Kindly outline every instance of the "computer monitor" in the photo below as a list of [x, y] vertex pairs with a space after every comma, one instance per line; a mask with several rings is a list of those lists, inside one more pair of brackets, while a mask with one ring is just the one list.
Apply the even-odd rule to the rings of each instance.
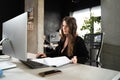
[[2, 24], [3, 28], [2, 39], [3, 39], [2, 44], [2, 53], [6, 55], [8, 55], [12, 57], [14, 57], [20, 60], [25, 60], [26, 62], [27, 58], [27, 29], [28, 13], [26, 12], [24, 13], [19, 15], [7, 21], [3, 22], [3, 26]]

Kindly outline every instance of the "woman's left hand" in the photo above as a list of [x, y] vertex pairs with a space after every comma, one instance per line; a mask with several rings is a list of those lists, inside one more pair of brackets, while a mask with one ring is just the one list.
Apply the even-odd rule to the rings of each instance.
[[77, 56], [73, 56], [73, 58], [71, 59], [74, 64], [78, 63], [77, 62]]

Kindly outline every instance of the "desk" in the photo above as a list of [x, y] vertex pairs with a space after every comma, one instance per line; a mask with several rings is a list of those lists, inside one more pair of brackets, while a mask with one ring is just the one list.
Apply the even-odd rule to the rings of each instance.
[[1, 78], [0, 79], [3, 80], [112, 80], [114, 76], [115, 78], [115, 76], [120, 73], [117, 71], [111, 70], [100, 68], [90, 66], [79, 64], [70, 64], [57, 68], [58, 69], [59, 69], [63, 72], [61, 73], [55, 74], [43, 77], [39, 76], [38, 73], [41, 72], [53, 69], [56, 69], [52, 67], [51, 67], [36, 69], [30, 69], [24, 65], [16, 59], [12, 60], [12, 62], [16, 64], [17, 64], [17, 68], [15, 68], [7, 70], [4, 71], [4, 76]]

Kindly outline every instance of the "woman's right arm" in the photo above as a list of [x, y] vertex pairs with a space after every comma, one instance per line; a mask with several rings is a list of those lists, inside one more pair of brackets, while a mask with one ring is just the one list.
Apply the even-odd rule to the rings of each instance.
[[54, 57], [59, 56], [60, 51], [61, 49], [62, 43], [61, 39], [58, 43], [58, 45], [55, 49], [55, 50], [52, 51], [47, 54], [38, 52], [36, 56], [36, 57], [40, 58], [43, 57], [41, 58], [46, 57]]

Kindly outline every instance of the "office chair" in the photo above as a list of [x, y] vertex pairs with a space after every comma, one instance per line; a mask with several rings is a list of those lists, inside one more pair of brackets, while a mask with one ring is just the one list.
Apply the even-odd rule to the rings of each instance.
[[100, 56], [103, 44], [103, 41], [104, 33], [98, 33], [94, 34], [86, 34], [84, 37], [85, 44], [89, 52], [90, 59], [89, 57], [88, 63], [93, 66], [99, 67], [103, 66], [102, 65], [100, 61]]

